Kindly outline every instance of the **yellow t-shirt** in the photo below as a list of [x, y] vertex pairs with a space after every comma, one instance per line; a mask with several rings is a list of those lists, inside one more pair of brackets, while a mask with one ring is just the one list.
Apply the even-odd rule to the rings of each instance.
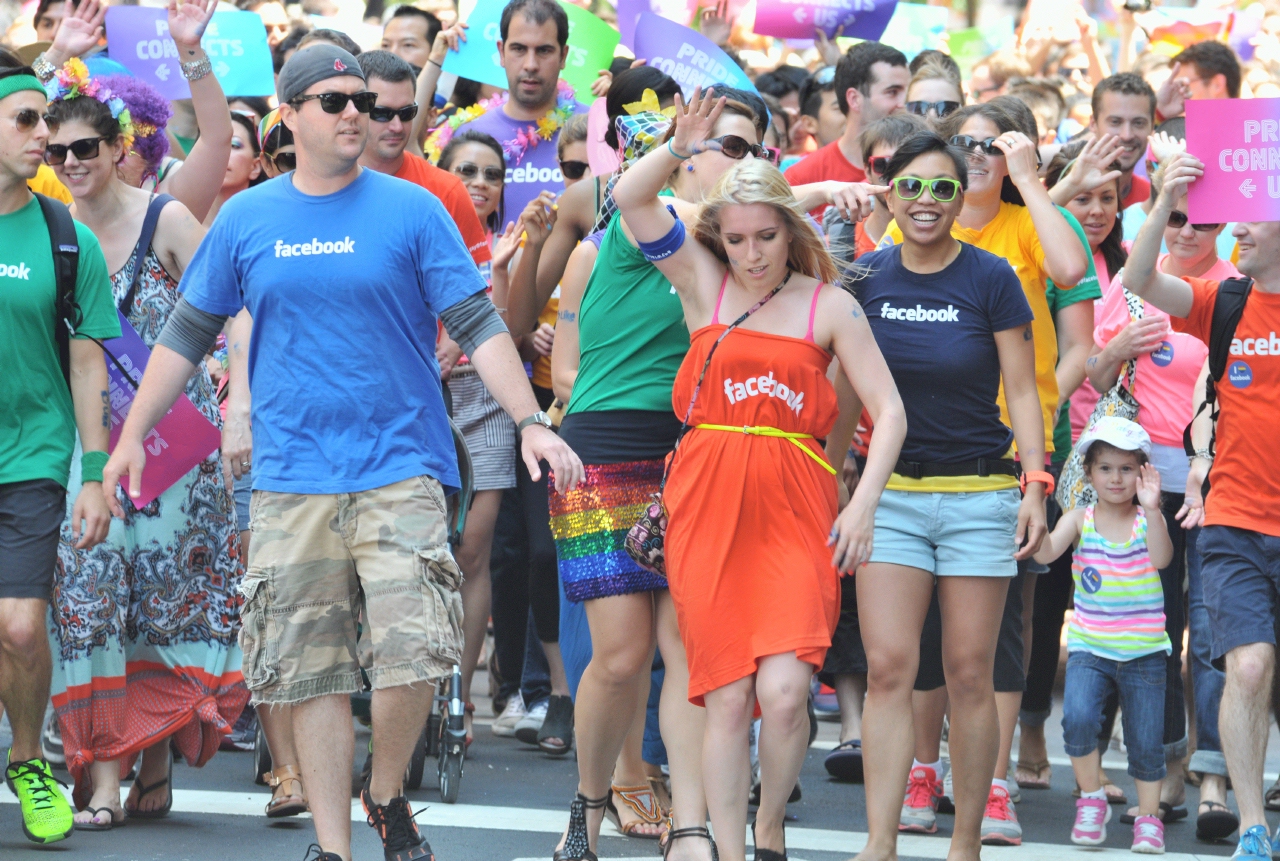
[[[532, 384], [543, 389], [552, 389], [551, 362], [549, 357], [539, 356], [532, 364]], [[558, 284], [551, 297], [538, 318], [539, 326], [544, 323], [555, 326], [558, 312], [559, 292]]]
[[37, 175], [27, 183], [31, 191], [60, 201], [69, 206], [73, 201], [73, 197], [67, 188], [58, 179], [54, 171], [48, 165], [42, 164], [38, 167]]
[[[1056, 331], [1046, 295], [1047, 283], [1044, 252], [1030, 214], [1026, 207], [1003, 202], [998, 213], [982, 230], [965, 229], [957, 222], [952, 225], [952, 236], [958, 240], [971, 244], [1006, 259], [1015, 270], [1034, 315], [1033, 328], [1037, 388], [1041, 403], [1045, 429], [1046, 453], [1053, 452], [1054, 415], [1058, 404], [1058, 389], [1055, 372], [1058, 356]], [[902, 242], [902, 232], [895, 222], [890, 222], [880, 247], [884, 247], [889, 239], [894, 243]], [[1002, 420], [1011, 426], [1002, 382], [998, 397]]]

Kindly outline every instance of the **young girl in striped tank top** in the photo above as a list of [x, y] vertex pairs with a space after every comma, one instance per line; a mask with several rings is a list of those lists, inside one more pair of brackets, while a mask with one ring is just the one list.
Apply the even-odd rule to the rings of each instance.
[[1105, 841], [1110, 808], [1100, 782], [1100, 735], [1105, 700], [1115, 690], [1120, 696], [1130, 775], [1135, 779], [1139, 798], [1132, 851], [1144, 854], [1164, 854], [1163, 822], [1158, 816], [1161, 784], [1166, 772], [1163, 739], [1165, 668], [1171, 644], [1165, 630], [1163, 592], [1158, 571], [1170, 563], [1174, 551], [1161, 513], [1160, 475], [1148, 461], [1152, 441], [1136, 422], [1108, 416], [1087, 427], [1077, 445], [1098, 502], [1066, 512], [1034, 558], [1046, 565], [1074, 545], [1075, 614], [1070, 625], [1063, 722], [1065, 744], [1081, 793], [1070, 839], [1080, 845], [1099, 845]]

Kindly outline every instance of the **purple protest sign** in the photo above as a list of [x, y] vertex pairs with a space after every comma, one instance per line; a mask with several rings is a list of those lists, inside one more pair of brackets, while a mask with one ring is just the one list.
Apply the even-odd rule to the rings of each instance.
[[896, 0], [758, 0], [754, 30], [757, 34], [793, 39], [808, 39], [813, 37], [816, 28], [821, 28], [830, 39], [838, 29], [843, 27], [842, 36], [870, 40], [880, 39], [897, 5]]
[[683, 94], [688, 97], [697, 86], [704, 87], [718, 83], [756, 93], [755, 86], [738, 65], [722, 50], [707, 38], [689, 28], [647, 12], [641, 14], [637, 22], [634, 35], [634, 51], [637, 57], [645, 59], [648, 65], [658, 69], [671, 77], [681, 86]]
[[[143, 441], [147, 456], [147, 464], [143, 475], [141, 496], [130, 500], [137, 509], [143, 508], [174, 484], [211, 453], [220, 447], [222, 433], [183, 394]], [[134, 400], [137, 382], [141, 380], [151, 352], [124, 316], [120, 315], [122, 337], [105, 341], [105, 347], [128, 374], [128, 379], [109, 357], [107, 361], [111, 415], [110, 447], [113, 451], [119, 438], [121, 428]]]
[[649, 12], [681, 24], [689, 24], [692, 20], [696, 7], [696, 0], [617, 0], [617, 24], [622, 44], [634, 51], [634, 37], [635, 27], [641, 13]]
[[1204, 162], [1204, 175], [1188, 188], [1188, 216], [1192, 223], [1221, 223], [1241, 221], [1280, 221], [1280, 98], [1192, 100], [1186, 102], [1187, 151]]

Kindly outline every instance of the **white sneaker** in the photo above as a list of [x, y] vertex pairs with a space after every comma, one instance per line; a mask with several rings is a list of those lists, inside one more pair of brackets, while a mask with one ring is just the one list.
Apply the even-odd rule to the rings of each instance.
[[492, 734], [499, 737], [514, 737], [517, 723], [527, 715], [521, 693], [517, 692], [510, 697], [503, 712], [491, 725]]
[[537, 745], [538, 733], [544, 722], [548, 711], [549, 699], [544, 699], [536, 704], [521, 718], [514, 725], [514, 736], [521, 742], [526, 744]]

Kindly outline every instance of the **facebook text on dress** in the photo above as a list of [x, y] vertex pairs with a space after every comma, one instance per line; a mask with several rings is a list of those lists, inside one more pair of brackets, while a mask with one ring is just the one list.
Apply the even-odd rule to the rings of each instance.
[[775, 380], [771, 370], [767, 376], [750, 377], [744, 382], [736, 382], [730, 379], [724, 379], [724, 388], [726, 396], [732, 405], [747, 398], [760, 395], [769, 396], [783, 400], [798, 416], [803, 408], [804, 393], [792, 390], [785, 383]]

